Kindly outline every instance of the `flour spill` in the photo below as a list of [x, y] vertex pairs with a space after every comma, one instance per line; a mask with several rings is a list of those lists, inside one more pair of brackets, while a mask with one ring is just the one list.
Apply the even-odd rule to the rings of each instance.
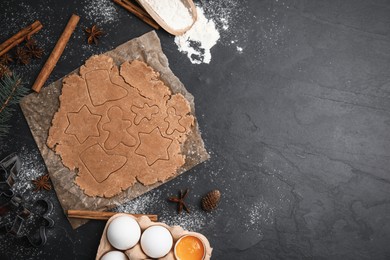
[[205, 14], [205, 16], [214, 21], [219, 32], [221, 36], [220, 43], [225, 46], [232, 46], [234, 47], [239, 46], [244, 49], [249, 37], [249, 32], [247, 26], [244, 25], [250, 21], [251, 17], [248, 7], [244, 1], [234, 0], [215, 0], [211, 1], [207, 0], [201, 0], [200, 2]]
[[158, 190], [154, 190], [149, 192], [126, 203], [119, 206], [112, 211], [116, 212], [135, 213], [152, 214], [158, 212], [159, 221], [171, 226], [177, 225], [182, 227], [183, 229], [193, 231], [199, 231], [206, 227], [206, 226], [211, 227], [215, 223], [215, 219], [213, 215], [206, 213], [199, 208], [201, 207], [197, 207], [190, 205], [191, 211], [190, 215], [185, 212], [178, 214], [176, 212], [171, 206], [172, 206], [166, 199], [166, 195]]
[[272, 225], [274, 221], [274, 208], [269, 206], [267, 202], [262, 200], [254, 203], [251, 206], [246, 212], [247, 217], [245, 225], [246, 230], [257, 230], [262, 228], [260, 227]]
[[157, 190], [154, 190], [134, 199], [117, 207], [112, 211], [116, 212], [135, 213], [143, 213], [147, 214], [152, 212], [152, 206], [158, 201], [160, 196], [161, 196], [161, 192]]
[[202, 229], [207, 226], [210, 227], [213, 223], [213, 221], [208, 219], [205, 213], [200, 211], [201, 210], [196, 210], [191, 212], [191, 214], [163, 214], [160, 218], [160, 220], [167, 224], [171, 226], [181, 226], [183, 229], [191, 231], [199, 231]]
[[240, 23], [239, 20], [242, 19], [242, 13], [246, 13], [246, 8], [240, 1], [234, 0], [228, 0], [226, 1], [220, 0], [214, 1], [201, 1], [197, 7], [197, 20], [191, 29], [183, 35], [175, 37], [175, 42], [179, 51], [185, 53], [189, 59], [193, 64], [210, 63], [212, 58], [212, 49], [219, 41], [222, 45], [229, 46], [234, 46], [237, 53], [240, 54], [244, 51], [246, 43], [248, 32]]
[[211, 59], [211, 48], [216, 44], [220, 37], [220, 35], [215, 25], [214, 21], [205, 17], [202, 8], [197, 7], [197, 13], [198, 17], [196, 22], [189, 31], [188, 31], [183, 35], [175, 37], [175, 42], [178, 47], [179, 51], [186, 53], [191, 62], [195, 64], [206, 63], [210, 63]]
[[99, 24], [112, 23], [118, 20], [119, 17], [116, 9], [113, 2], [108, 0], [91, 0], [87, 1], [84, 1], [84, 7], [83, 9], [84, 17]]

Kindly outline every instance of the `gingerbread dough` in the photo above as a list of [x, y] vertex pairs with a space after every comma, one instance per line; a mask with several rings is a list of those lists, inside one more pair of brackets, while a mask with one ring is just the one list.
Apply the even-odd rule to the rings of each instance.
[[194, 120], [189, 103], [182, 94], [172, 94], [171, 90], [159, 79], [159, 74], [142, 61], [124, 62], [119, 69], [108, 55], [92, 56], [80, 69], [80, 73], [71, 75], [64, 79], [62, 93], [60, 97], [60, 108], [53, 118], [47, 141], [47, 145], [61, 156], [63, 164], [71, 170], [79, 170], [75, 182], [88, 196], [111, 197], [139, 182], [144, 185], [149, 185], [166, 180], [176, 174], [177, 170], [185, 163], [182, 145], [186, 140], [194, 124]]

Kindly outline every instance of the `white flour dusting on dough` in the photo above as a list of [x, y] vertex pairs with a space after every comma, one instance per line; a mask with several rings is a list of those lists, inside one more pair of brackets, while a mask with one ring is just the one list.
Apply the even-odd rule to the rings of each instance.
[[220, 37], [220, 35], [213, 20], [208, 20], [205, 16], [202, 8], [197, 7], [197, 20], [190, 30], [183, 35], [175, 37], [175, 42], [178, 47], [179, 51], [186, 53], [188, 57], [193, 64], [210, 63], [211, 59], [211, 54], [210, 49], [216, 44]]

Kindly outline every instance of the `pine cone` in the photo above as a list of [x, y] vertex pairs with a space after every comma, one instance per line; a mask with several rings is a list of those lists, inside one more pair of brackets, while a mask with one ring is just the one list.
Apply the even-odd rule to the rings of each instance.
[[206, 211], [210, 211], [216, 208], [217, 208], [218, 205], [220, 201], [221, 195], [220, 191], [218, 190], [212, 190], [203, 197], [201, 201], [202, 205], [202, 209]]

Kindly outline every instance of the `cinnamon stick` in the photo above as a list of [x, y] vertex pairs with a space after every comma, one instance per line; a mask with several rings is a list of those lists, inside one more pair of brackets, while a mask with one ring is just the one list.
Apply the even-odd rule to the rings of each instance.
[[[105, 212], [97, 211], [77, 210], [68, 210], [67, 213], [68, 217], [71, 218], [89, 219], [100, 220], [107, 220], [114, 215], [118, 213], [114, 212]], [[145, 216], [149, 217], [152, 221], [157, 221], [158, 217], [157, 215], [147, 214], [136, 214], [124, 213], [133, 216], [137, 218], [141, 216]]]
[[58, 61], [62, 54], [71, 36], [79, 21], [80, 17], [74, 14], [73, 14], [67, 24], [63, 32], [47, 60], [39, 74], [32, 88], [34, 91], [39, 93], [42, 87], [46, 81], [53, 70]]
[[34, 34], [43, 28], [43, 25], [41, 24], [40, 23], [37, 27], [27, 34], [26, 39], [29, 40], [33, 34]]
[[157, 30], [161, 27], [153, 20], [149, 14], [139, 7], [127, 0], [114, 0], [112, 1], [121, 6], [128, 11], [132, 13], [140, 19], [155, 29]]
[[135, 4], [134, 4], [129, 0], [121, 0], [123, 3], [131, 7], [139, 13], [153, 20], [153, 19], [143, 8], [138, 6]]
[[0, 56], [1, 56], [17, 45], [22, 42], [27, 38], [32, 37], [30, 36], [42, 29], [42, 25], [39, 21], [35, 21], [34, 23], [24, 28], [7, 40], [1, 44], [0, 45]]

